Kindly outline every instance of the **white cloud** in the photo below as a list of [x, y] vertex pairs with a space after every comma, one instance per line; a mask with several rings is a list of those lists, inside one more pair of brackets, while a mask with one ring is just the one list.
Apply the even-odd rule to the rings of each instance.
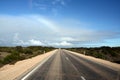
[[27, 40], [29, 41], [24, 41], [19, 38], [19, 33], [15, 33], [13, 39], [13, 44], [20, 45], [43, 45], [45, 44], [41, 42], [41, 41], [33, 39]]
[[[32, 39], [25, 41], [24, 42], [21, 38], [20, 40], [20, 34], [19, 33], [15, 33], [14, 36], [13, 40], [13, 44], [18, 45], [28, 46], [31, 45], [37, 45], [44, 46], [42, 45], [46, 46], [46, 45], [50, 46], [63, 47], [69, 47], [73, 45], [72, 43], [68, 42], [69, 41], [71, 41], [73, 39], [68, 37], [63, 37], [61, 42], [55, 41], [57, 42], [53, 41], [54, 42], [45, 41], [41, 42], [40, 40]], [[64, 40], [65, 40], [67, 41], [63, 41]]]
[[41, 3], [34, 2], [33, 5], [41, 10], [46, 10], [48, 6], [49, 5], [43, 4], [39, 4]]
[[30, 43], [30, 45], [44, 45], [41, 41], [32, 39], [31, 40], [30, 39], [28, 43]]
[[77, 40], [71, 37], [63, 37], [62, 36], [61, 41], [77, 41]]
[[60, 45], [65, 46], [71, 46], [72, 44], [66, 41], [62, 41], [60, 44]]
[[13, 41], [18, 41], [19, 39], [19, 33], [15, 33], [14, 36]]
[[[8, 44], [12, 43], [15, 45], [38, 45], [61, 46], [75, 46], [86, 45], [92, 42], [92, 44], [98, 42], [96, 43], [100, 43], [100, 41], [104, 41], [105, 40], [118, 38], [119, 33], [107, 31], [98, 31], [94, 29], [84, 28], [85, 27], [84, 24], [80, 23], [79, 20], [70, 20], [65, 21], [59, 20], [58, 19], [52, 20], [43, 16], [37, 15], [24, 15], [14, 16], [4, 15], [0, 15], [0, 28], [1, 26], [0, 33], [1, 39], [4, 40], [4, 43]], [[2, 40], [2, 44], [1, 42], [0, 45], [2, 45], [3, 41]], [[6, 42], [5, 40], [6, 38]]]
[[43, 10], [41, 11], [46, 13], [47, 11], [47, 14], [49, 10], [49, 13], [53, 15], [53, 16], [57, 16], [55, 15], [60, 14], [59, 11], [60, 10], [64, 7], [65, 7], [66, 3], [67, 5], [68, 0], [39, 0], [41, 1], [37, 0], [33, 0], [29, 1], [30, 8], [33, 9], [31, 8], [41, 10]]
[[61, 41], [63, 42], [52, 43], [52, 45], [62, 47], [60, 46], [64, 47], [68, 47], [73, 45], [73, 44], [66, 41]]
[[65, 6], [65, 1], [63, 0], [53, 0], [52, 3], [53, 5], [62, 4], [60, 5]]
[[[14, 16], [4, 15], [0, 15], [0, 25], [2, 29], [1, 28], [0, 32], [4, 32], [2, 33], [7, 32], [14, 32], [14, 34], [16, 30], [16, 32], [20, 31], [19, 32], [25, 31], [24, 32], [26, 31], [28, 32], [39, 31], [46, 32], [47, 34], [47, 31], [50, 35], [49, 31], [54, 32], [55, 32], [60, 29], [57, 29], [58, 26], [51, 20], [50, 20], [43, 16], [37, 15], [28, 15]], [[48, 29], [45, 29], [46, 28]]]
[[39, 40], [32, 39], [27, 41], [19, 40], [17, 41], [12, 44], [27, 46], [32, 45], [38, 45], [43, 46], [45, 44], [43, 43]]

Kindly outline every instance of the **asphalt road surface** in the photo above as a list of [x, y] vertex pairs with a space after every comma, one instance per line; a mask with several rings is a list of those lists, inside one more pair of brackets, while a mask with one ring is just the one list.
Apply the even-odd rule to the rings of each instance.
[[58, 51], [47, 60], [39, 67], [30, 74], [28, 75], [27, 73], [24, 77], [23, 76], [21, 80], [120, 80], [119, 77], [118, 72], [104, 66], [88, 60], [79, 56], [73, 54], [65, 50], [59, 49]]

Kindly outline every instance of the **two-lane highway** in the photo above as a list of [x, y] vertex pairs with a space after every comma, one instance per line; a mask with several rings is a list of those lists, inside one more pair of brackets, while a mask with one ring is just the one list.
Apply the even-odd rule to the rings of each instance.
[[118, 79], [118, 75], [117, 71], [115, 71], [102, 65], [96, 63], [88, 60], [84, 58], [73, 54], [65, 50], [59, 49], [58, 50], [54, 55], [53, 55], [43, 64], [35, 70], [30, 74], [28, 75], [27, 73], [23, 78], [22, 76], [21, 80], [120, 80]]

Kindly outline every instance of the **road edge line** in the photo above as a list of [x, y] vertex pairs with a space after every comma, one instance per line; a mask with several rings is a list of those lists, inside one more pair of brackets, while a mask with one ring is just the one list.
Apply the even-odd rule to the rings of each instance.
[[37, 63], [37, 64], [33, 66], [29, 69], [26, 71], [24, 71], [26, 72], [20, 75], [14, 79], [12, 80], [24, 80], [29, 76], [36, 70], [40, 67], [48, 60], [55, 54], [57, 50], [53, 53], [53, 54], [47, 57], [41, 61]]

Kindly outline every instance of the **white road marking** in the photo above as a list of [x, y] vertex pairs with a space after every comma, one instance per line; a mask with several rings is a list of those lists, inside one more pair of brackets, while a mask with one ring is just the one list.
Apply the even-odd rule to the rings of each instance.
[[77, 72], [79, 73], [77, 68], [72, 64], [72, 65]]
[[48, 57], [44, 60], [36, 67], [30, 72], [21, 79], [21, 80], [25, 80], [35, 71], [40, 67], [52, 56], [54, 55], [52, 55]]
[[65, 58], [69, 61], [68, 57]]
[[86, 80], [82, 75], [81, 78], [82, 80]]
[[79, 73], [78, 70], [72, 63], [67, 56], [66, 58], [71, 64], [75, 70]]
[[[78, 69], [74, 66], [74, 64], [70, 61], [68, 57], [65, 58], [71, 63], [71, 64], [75, 70], [79, 73]], [[82, 80], [86, 80], [82, 75], [81, 78]]]

